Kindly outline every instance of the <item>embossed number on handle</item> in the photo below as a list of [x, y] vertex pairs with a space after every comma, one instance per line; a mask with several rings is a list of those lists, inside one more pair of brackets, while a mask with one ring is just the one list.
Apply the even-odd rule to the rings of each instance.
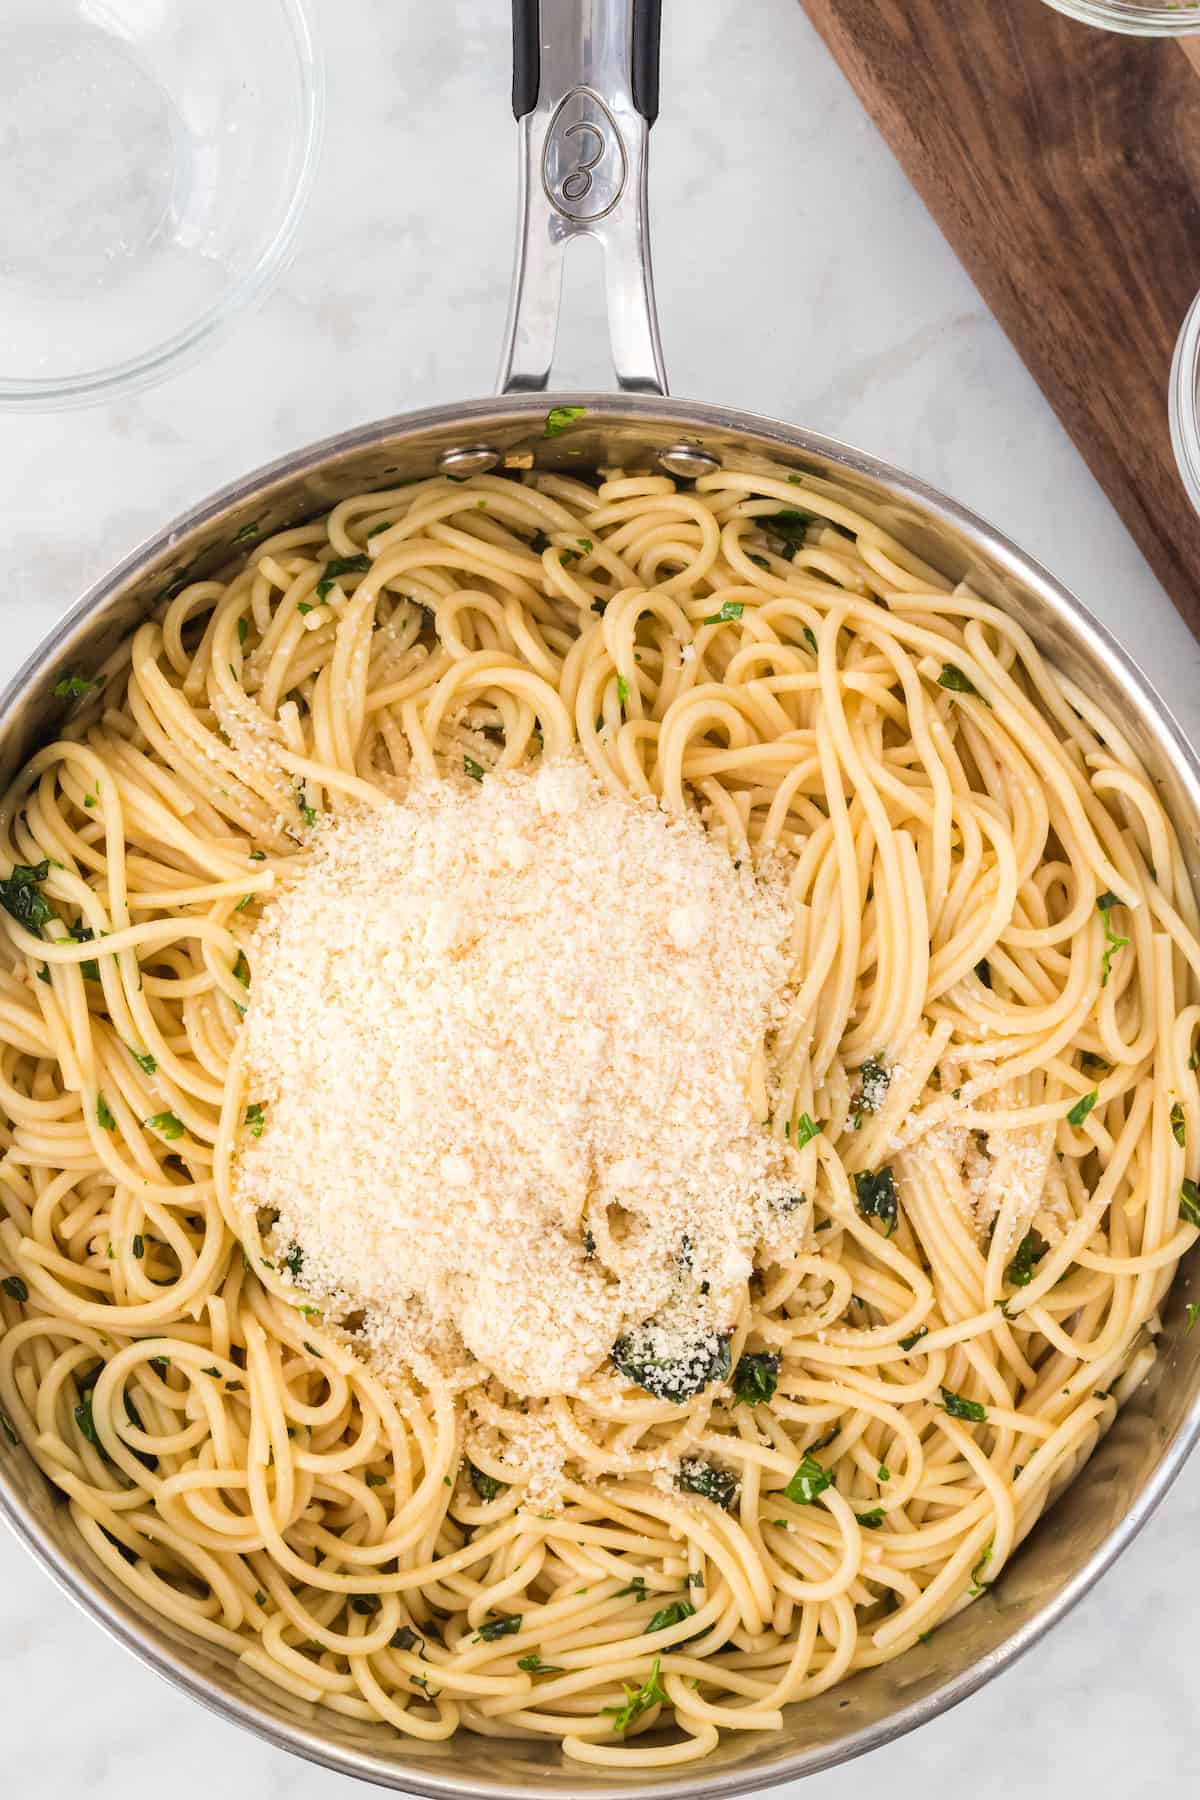
[[542, 163], [543, 186], [553, 208], [575, 223], [591, 223], [604, 217], [617, 204], [627, 180], [628, 163], [621, 132], [606, 103], [592, 90], [581, 85], [568, 92], [559, 104], [548, 127]]

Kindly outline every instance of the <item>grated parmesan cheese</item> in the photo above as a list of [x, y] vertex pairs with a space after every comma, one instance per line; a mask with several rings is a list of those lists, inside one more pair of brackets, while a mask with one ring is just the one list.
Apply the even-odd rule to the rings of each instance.
[[794, 1188], [795, 1152], [772, 1137], [751, 1103], [751, 1068], [786, 996], [789, 917], [783, 890], [733, 860], [700, 824], [603, 791], [583, 763], [572, 760], [460, 784], [417, 785], [403, 803], [353, 811], [319, 829], [304, 870], [268, 903], [251, 947], [253, 979], [246, 1025], [247, 1101], [264, 1105], [264, 1130], [241, 1143], [234, 1170], [237, 1204], [277, 1213], [272, 1242], [280, 1263], [299, 1245], [302, 1286], [329, 1306], [365, 1312], [365, 1339], [383, 1370], [429, 1354], [460, 1375], [476, 1363], [525, 1398], [569, 1393], [603, 1363], [621, 1332], [653, 1322], [655, 1357], [684, 1367], [732, 1325], [773, 1209]]

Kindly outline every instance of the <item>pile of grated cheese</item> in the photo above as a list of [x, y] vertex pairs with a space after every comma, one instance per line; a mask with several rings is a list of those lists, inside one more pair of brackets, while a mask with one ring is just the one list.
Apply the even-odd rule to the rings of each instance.
[[417, 785], [404, 802], [356, 810], [323, 827], [303, 868], [268, 904], [251, 946], [253, 977], [246, 1023], [246, 1102], [264, 1106], [262, 1136], [246, 1135], [234, 1163], [237, 1204], [276, 1211], [272, 1249], [328, 1307], [365, 1313], [364, 1339], [382, 1370], [431, 1354], [450, 1373], [481, 1366], [522, 1397], [568, 1394], [603, 1363], [621, 1332], [655, 1321], [656, 1355], [688, 1361], [699, 1339], [728, 1329], [744, 1295], [755, 1249], [795, 1193], [795, 1153], [768, 1133], [764, 1044], [787, 990], [790, 916], [781, 886], [736, 863], [695, 819], [672, 820], [653, 804], [606, 793], [581, 761], [566, 761], [470, 782]]

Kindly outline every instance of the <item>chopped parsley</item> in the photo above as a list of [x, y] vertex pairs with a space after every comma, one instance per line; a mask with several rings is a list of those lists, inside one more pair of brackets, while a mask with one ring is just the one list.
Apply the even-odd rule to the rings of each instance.
[[412, 1627], [406, 1625], [397, 1629], [389, 1640], [389, 1648], [412, 1651], [425, 1641]]
[[985, 1422], [987, 1418], [987, 1411], [983, 1404], [966, 1398], [942, 1386], [940, 1392], [944, 1409], [950, 1416], [963, 1420], [976, 1423]]
[[609, 1353], [613, 1364], [621, 1375], [657, 1398], [678, 1404], [690, 1398], [712, 1383], [727, 1378], [731, 1369], [730, 1333], [710, 1333], [680, 1355], [654, 1355], [653, 1335], [644, 1325], [622, 1335]]
[[885, 1517], [884, 1510], [879, 1506], [865, 1513], [856, 1515], [857, 1522], [863, 1529], [874, 1530], [878, 1529], [883, 1525]]
[[990, 1584], [983, 1579], [984, 1572], [992, 1560], [993, 1552], [993, 1544], [990, 1540], [983, 1553], [971, 1571], [971, 1586], [969, 1590], [970, 1597], [976, 1597], [983, 1593], [984, 1589]]
[[992, 987], [992, 977], [989, 962], [985, 959], [981, 959], [974, 967], [974, 973], [984, 987], [990, 991]]
[[1006, 1270], [1006, 1278], [1011, 1285], [1019, 1287], [1029, 1286], [1035, 1267], [1046, 1255], [1050, 1247], [1048, 1243], [1036, 1229], [1031, 1227], [1022, 1239]]
[[983, 698], [979, 691], [961, 668], [951, 663], [945, 663], [938, 678], [938, 685], [952, 692]]
[[834, 1472], [824, 1467], [810, 1454], [806, 1453], [784, 1490], [786, 1498], [797, 1504], [812, 1504], [827, 1489], [834, 1484]]
[[626, 1698], [623, 1706], [603, 1708], [603, 1712], [613, 1716], [613, 1732], [623, 1736], [630, 1726], [653, 1706], [666, 1702], [667, 1696], [659, 1684], [660, 1658], [655, 1657], [649, 1678], [640, 1688], [622, 1683]]
[[522, 1625], [521, 1615], [497, 1615], [496, 1617], [483, 1623], [473, 1641], [491, 1642], [503, 1637], [518, 1633]]
[[485, 1502], [491, 1502], [507, 1489], [507, 1484], [480, 1469], [472, 1462], [468, 1462], [468, 1469], [472, 1485], [481, 1500]]
[[0, 1280], [0, 1288], [11, 1298], [19, 1303], [27, 1302], [29, 1296], [27, 1284], [19, 1275], [11, 1275]]
[[179, 1117], [169, 1110], [147, 1118], [144, 1122], [147, 1127], [159, 1133], [164, 1139], [175, 1140], [183, 1136], [184, 1126]]
[[553, 438], [565, 432], [572, 423], [585, 416], [587, 409], [582, 406], [555, 406], [547, 412], [544, 428], [544, 437]]
[[250, 972], [249, 965], [244, 953], [240, 950], [232, 971], [234, 978], [247, 987], [250, 985]]
[[247, 619], [243, 616], [237, 620], [237, 633], [239, 644], [244, 645], [247, 637], [249, 628]]
[[258, 534], [259, 526], [257, 521], [252, 521], [238, 530], [234, 535], [231, 541], [235, 543], [244, 541]]
[[1112, 960], [1119, 949], [1127, 946], [1130, 941], [1128, 937], [1118, 935], [1113, 931], [1110, 915], [1112, 908], [1120, 903], [1117, 896], [1109, 891], [1097, 898], [1097, 907], [1101, 914], [1104, 928], [1106, 946], [1102, 958], [1102, 972], [1101, 987], [1106, 986], [1110, 976]]
[[1200, 1189], [1192, 1178], [1185, 1178], [1181, 1186], [1179, 1204], [1180, 1216], [1188, 1223], [1200, 1228]]
[[858, 1209], [863, 1218], [876, 1218], [885, 1226], [885, 1236], [890, 1237], [896, 1229], [898, 1220], [897, 1198], [893, 1173], [888, 1165], [875, 1172], [865, 1171], [854, 1175]]
[[547, 1674], [563, 1672], [562, 1666], [545, 1664], [535, 1652], [518, 1659], [518, 1668], [526, 1672]]
[[[1188, 1302], [1185, 1307], [1187, 1319], [1184, 1335], [1189, 1334], [1200, 1318], [1200, 1302]], [[3, 1284], [7, 1287], [7, 1283]]]
[[1176, 1102], [1172, 1107], [1170, 1113], [1170, 1125], [1176, 1141], [1181, 1147], [1186, 1147], [1186, 1121], [1183, 1107], [1181, 1103]]
[[740, 619], [744, 611], [744, 603], [728, 601], [723, 603], [719, 611], [704, 618], [702, 622], [707, 625], [734, 621]]
[[293, 1243], [289, 1248], [286, 1254], [280, 1258], [280, 1268], [287, 1270], [294, 1281], [299, 1281], [303, 1265], [304, 1257], [302, 1247], [297, 1243]]
[[135, 1259], [140, 1260], [144, 1258], [145, 1250], [144, 1237], [140, 1234], [135, 1234], [132, 1240], [132, 1253]]
[[630, 687], [624, 676], [618, 674], [617, 683], [618, 700], [623, 705], [628, 703], [630, 696]]
[[709, 1501], [727, 1511], [732, 1511], [738, 1497], [739, 1485], [737, 1477], [730, 1471], [718, 1467], [697, 1456], [681, 1460], [674, 1484], [682, 1491], [694, 1494]]
[[815, 520], [816, 515], [797, 509], [786, 509], [762, 519], [763, 526], [769, 535], [782, 540], [782, 554], [788, 561], [794, 558], [797, 548], [804, 542], [808, 528]]
[[372, 559], [364, 553], [352, 556], [334, 558], [327, 561], [315, 589], [317, 600], [324, 601], [335, 582], [343, 575], [369, 571]]
[[736, 1404], [746, 1404], [751, 1406], [771, 1401], [776, 1390], [781, 1359], [779, 1354], [771, 1352], [749, 1352], [741, 1357], [734, 1371], [732, 1385]]
[[1066, 1117], [1069, 1124], [1077, 1128], [1082, 1125], [1098, 1101], [1098, 1090], [1093, 1090], [1077, 1101], [1069, 1110]]
[[803, 628], [802, 634], [812, 651], [814, 655], [819, 655], [819, 649], [818, 642], [814, 633], [810, 627], [806, 625]]
[[484, 769], [479, 763], [469, 756], [464, 754], [463, 765], [465, 774], [473, 780], [482, 782], [484, 775]]
[[654, 1614], [645, 1629], [648, 1633], [668, 1628], [695, 1615], [696, 1608], [688, 1599], [681, 1599], [669, 1603]]
[[632, 1595], [639, 1604], [646, 1599], [646, 1586], [644, 1577], [637, 1575], [630, 1584], [617, 1591], [613, 1598], [625, 1597]]
[[58, 916], [53, 907], [41, 891], [40, 884], [48, 878], [50, 866], [49, 858], [31, 866], [15, 864], [9, 877], [0, 880], [0, 903], [8, 913], [31, 933], [38, 934], [43, 926]]
[[98, 1125], [105, 1131], [115, 1130], [116, 1120], [109, 1107], [104, 1094], [100, 1092], [97, 1097], [96, 1118]]
[[130, 1046], [126, 1046], [134, 1060], [145, 1074], [154, 1075], [157, 1070], [157, 1061], [152, 1053], [139, 1053]]
[[860, 1087], [855, 1100], [856, 1114], [854, 1124], [855, 1130], [860, 1130], [864, 1115], [877, 1113], [884, 1103], [890, 1082], [890, 1075], [882, 1060], [875, 1056], [864, 1063], [860, 1071]]
[[802, 1149], [824, 1130], [824, 1122], [815, 1122], [809, 1113], [803, 1112], [795, 1124], [795, 1136], [794, 1141], [796, 1149]]
[[1080, 1057], [1080, 1065], [1081, 1071], [1087, 1074], [1103, 1074], [1109, 1072], [1112, 1065], [1103, 1057], [1087, 1051], [1082, 1051]]
[[104, 684], [100, 679], [90, 680], [77, 674], [71, 674], [57, 681], [52, 694], [56, 698], [80, 698], [94, 688], [101, 688]]
[[265, 1122], [263, 1103], [253, 1103], [245, 1109], [244, 1122], [251, 1135], [257, 1138], [261, 1138]]

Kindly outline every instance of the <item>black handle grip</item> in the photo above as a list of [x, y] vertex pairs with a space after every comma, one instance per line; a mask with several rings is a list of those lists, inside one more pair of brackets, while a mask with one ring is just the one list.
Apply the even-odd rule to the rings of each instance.
[[535, 108], [540, 84], [540, 35], [539, 0], [512, 0], [513, 66], [513, 112], [518, 121]]
[[[637, 110], [651, 126], [658, 115], [661, 26], [661, 0], [633, 0], [631, 59], [632, 95]], [[518, 121], [536, 107], [540, 86], [541, 0], [513, 0], [513, 110]], [[556, 0], [545, 0], [552, 9]]]

